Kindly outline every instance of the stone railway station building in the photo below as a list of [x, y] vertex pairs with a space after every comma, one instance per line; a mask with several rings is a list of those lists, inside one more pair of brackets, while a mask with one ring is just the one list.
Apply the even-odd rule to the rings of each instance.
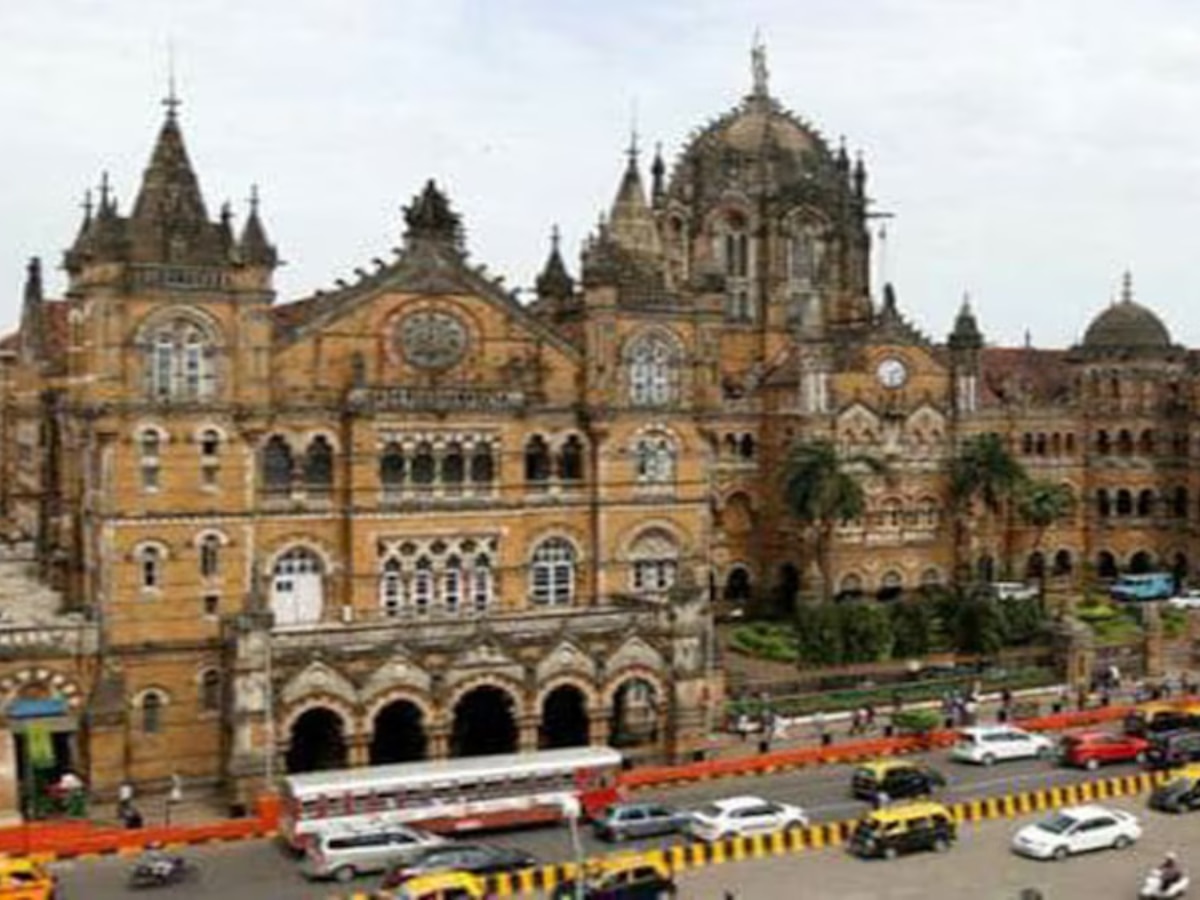
[[[1007, 553], [1019, 570], [1071, 584], [1085, 573], [1164, 566], [1191, 572], [1200, 506], [1191, 459], [1200, 449], [1195, 412], [1198, 361], [1127, 288], [1070, 350], [989, 347], [965, 303], [944, 342], [927, 338], [903, 316], [891, 287], [872, 291], [867, 169], [771, 96], [760, 50], [749, 95], [693, 135], [670, 168], [656, 156], [645, 179], [631, 151], [610, 212], [586, 243], [576, 281], [554, 242], [532, 303], [522, 303], [468, 259], [460, 217], [441, 188], [429, 181], [404, 210], [401, 247], [328, 290], [285, 301], [271, 287], [278, 258], [256, 202], [237, 229], [228, 206], [212, 216], [185, 148], [177, 104], [171, 101], [131, 206], [104, 184], [63, 259], [68, 288], [60, 299], [46, 296], [40, 263], [30, 262], [19, 328], [0, 344], [0, 509], [10, 542], [0, 566], [0, 704], [16, 731], [43, 717], [59, 753], [103, 793], [124, 780], [159, 786], [174, 772], [244, 799], [281, 771], [611, 741], [645, 755], [681, 755], [700, 742], [720, 709], [721, 683], [713, 655], [712, 600], [791, 599], [813, 568], [777, 490], [781, 461], [794, 440], [819, 436], [891, 461], [892, 478], [867, 477], [869, 514], [839, 529], [832, 563], [836, 590], [885, 596], [949, 578], [953, 552], [944, 467], [965, 435], [995, 431], [1036, 475], [1070, 485], [1076, 513], [1041, 536], [1018, 528]], [[985, 576], [1000, 567], [996, 540], [972, 528], [971, 560]]]

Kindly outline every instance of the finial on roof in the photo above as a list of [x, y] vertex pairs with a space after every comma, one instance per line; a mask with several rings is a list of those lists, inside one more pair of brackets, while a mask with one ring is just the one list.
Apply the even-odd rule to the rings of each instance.
[[762, 40], [760, 31], [756, 29], [751, 53], [752, 61], [753, 96], [766, 98], [769, 94], [768, 84], [769, 76], [766, 57], [766, 47]]
[[1127, 269], [1124, 273], [1122, 278], [1121, 297], [1121, 302], [1127, 304], [1133, 302], [1133, 285], [1131, 272]]
[[1033, 346], [1031, 331], [1029, 328], [1026, 328], [1024, 334], [1024, 345], [1025, 349], [1031, 349]]
[[93, 210], [93, 206], [91, 189], [85, 189], [84, 198], [81, 207], [84, 212], [84, 223], [85, 225], [91, 221]]
[[177, 90], [173, 41], [168, 40], [168, 93], [162, 102], [167, 111], [168, 118], [172, 119], [176, 118], [178, 108], [182, 102], [178, 97]]
[[106, 212], [109, 204], [110, 191], [109, 178], [107, 170], [102, 172], [101, 181], [99, 186], [100, 198], [99, 208], [101, 212]]
[[551, 244], [552, 252], [559, 252], [561, 239], [560, 230], [557, 223], [552, 226], [551, 233]]
[[256, 183], [251, 185], [250, 192], [248, 199], [251, 214], [257, 213], [259, 208], [260, 199], [258, 186]]

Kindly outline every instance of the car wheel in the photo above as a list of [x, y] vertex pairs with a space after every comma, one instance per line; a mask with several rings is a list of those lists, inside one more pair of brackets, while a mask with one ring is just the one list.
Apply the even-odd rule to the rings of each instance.
[[1085, 762], [1084, 767], [1089, 771], [1096, 771], [1099, 767], [1099, 760], [1095, 758], [1090, 758]]
[[949, 843], [945, 838], [939, 837], [933, 841], [932, 850], [936, 853], [941, 853], [946, 852], [949, 848]]
[[345, 865], [334, 869], [333, 876], [336, 881], [344, 884], [350, 882], [355, 878], [357, 873], [354, 867], [349, 865]]
[[1129, 847], [1133, 842], [1127, 835], [1121, 834], [1123, 835], [1118, 835], [1114, 841], [1112, 846], [1114, 850], [1123, 850]]
[[1135, 755], [1134, 760], [1139, 765], [1146, 763], [1146, 756], [1145, 752], [1139, 752]]
[[1062, 845], [1055, 848], [1052, 854], [1052, 859], [1059, 861], [1065, 860], [1070, 854], [1068, 847], [1064, 845]]
[[892, 860], [896, 859], [898, 852], [894, 846], [888, 846], [883, 849], [883, 859]]
[[1036, 755], [1039, 760], [1047, 760], [1052, 758], [1054, 752], [1052, 747], [1046, 746], [1039, 748]]
[[992, 753], [988, 753], [983, 755], [981, 759], [981, 763], [985, 766], [990, 767], [996, 762], [996, 758]]

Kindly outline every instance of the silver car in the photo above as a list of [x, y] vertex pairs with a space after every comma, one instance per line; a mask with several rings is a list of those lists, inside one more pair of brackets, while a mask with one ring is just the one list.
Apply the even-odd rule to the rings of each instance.
[[415, 858], [426, 848], [446, 843], [445, 839], [437, 835], [397, 823], [364, 822], [320, 831], [308, 838], [300, 870], [310, 879], [335, 879], [340, 882], [347, 882], [360, 875], [383, 872], [395, 863], [403, 863]]

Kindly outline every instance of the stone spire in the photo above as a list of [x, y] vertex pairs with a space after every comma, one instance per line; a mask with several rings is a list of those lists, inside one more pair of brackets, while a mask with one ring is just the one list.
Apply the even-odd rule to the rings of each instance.
[[42, 311], [44, 298], [41, 264], [39, 257], [33, 257], [28, 262], [26, 279], [24, 287], [20, 334], [21, 348], [28, 356], [36, 356], [40, 354], [43, 343]]
[[948, 340], [948, 346], [953, 350], [976, 350], [981, 348], [983, 344], [983, 338], [976, 319], [970, 305], [969, 295], [964, 294], [963, 300], [955, 319], [954, 326]]
[[239, 256], [243, 264], [273, 268], [278, 264], [277, 250], [269, 241], [259, 215], [259, 198], [257, 184], [251, 187], [249, 202], [249, 213], [241, 234], [238, 246]]
[[624, 249], [650, 254], [657, 254], [660, 248], [659, 237], [653, 215], [647, 201], [639, 170], [636, 132], [632, 137], [627, 153], [628, 161], [609, 218], [609, 235]]
[[766, 55], [766, 47], [757, 31], [751, 51], [752, 73], [752, 97], [764, 99], [769, 97], [769, 74]]
[[560, 230], [555, 226], [552, 231], [551, 240], [551, 250], [545, 266], [535, 282], [538, 299], [566, 301], [574, 296], [574, 281], [568, 273], [560, 252]]
[[135, 221], [169, 222], [199, 226], [209, 221], [197, 178], [192, 168], [185, 146], [178, 120], [178, 109], [181, 103], [175, 95], [173, 87], [163, 103], [167, 111], [148, 165], [144, 171], [142, 183], [133, 208], [132, 217]]
[[406, 225], [405, 246], [408, 251], [433, 248], [448, 250], [459, 256], [465, 255], [463, 232], [460, 216], [452, 210], [448, 199], [431, 178], [409, 206], [404, 208], [404, 217]]
[[662, 143], [656, 145], [655, 155], [651, 167], [652, 182], [651, 199], [652, 204], [655, 209], [660, 208], [665, 200], [665, 175], [666, 169], [662, 154]]

